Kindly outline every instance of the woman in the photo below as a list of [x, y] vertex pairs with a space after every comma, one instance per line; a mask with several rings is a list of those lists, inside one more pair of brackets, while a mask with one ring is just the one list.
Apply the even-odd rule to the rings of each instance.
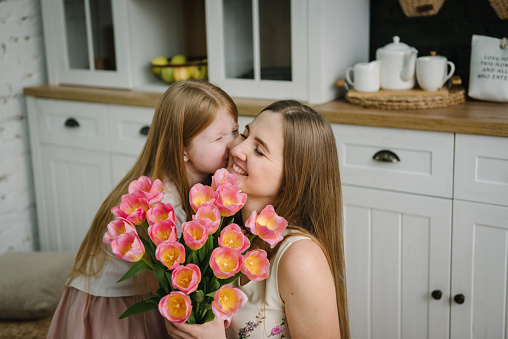
[[[175, 324], [166, 322], [169, 334], [174, 338], [262, 338], [266, 337], [285, 338], [349, 338], [345, 272], [342, 233], [342, 208], [338, 158], [334, 135], [328, 122], [311, 108], [293, 100], [277, 101], [264, 109], [236, 140], [231, 145], [228, 170], [237, 175], [242, 191], [248, 195], [247, 202], [241, 212], [242, 219], [247, 220], [253, 210], [259, 212], [267, 205], [272, 203], [277, 214], [285, 218], [289, 224], [285, 239], [270, 252], [270, 276], [264, 281], [248, 281], [244, 275], [237, 284], [249, 297], [248, 303], [234, 315], [228, 329], [218, 319], [203, 325]], [[265, 244], [258, 243], [251, 246], [261, 247]]]
[[238, 116], [237, 107], [229, 96], [219, 88], [205, 81], [191, 80], [174, 83], [162, 96], [156, 108], [145, 146], [133, 167], [107, 197], [98, 211], [78, 252], [75, 264], [48, 333], [48, 338], [132, 338], [167, 337], [162, 316], [156, 310], [143, 315], [132, 316], [119, 320], [119, 316], [131, 305], [146, 298], [151, 289], [148, 288], [149, 276], [133, 281], [129, 279], [121, 283], [116, 283], [125, 273], [131, 264], [115, 257], [103, 243], [103, 238], [107, 225], [113, 219], [112, 208], [119, 205], [121, 197], [128, 192], [129, 183], [143, 175], [155, 180], [160, 179], [164, 184], [164, 203], [171, 203], [174, 207], [179, 229], [182, 223], [191, 218], [192, 212], [188, 198], [190, 187], [199, 182], [204, 182], [218, 169], [227, 166], [229, 154], [228, 146], [238, 133]]

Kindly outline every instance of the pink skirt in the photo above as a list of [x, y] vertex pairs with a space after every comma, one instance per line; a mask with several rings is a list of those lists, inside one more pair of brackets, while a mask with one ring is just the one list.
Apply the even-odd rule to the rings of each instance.
[[169, 338], [165, 325], [165, 321], [157, 309], [141, 314], [130, 316], [120, 320], [119, 316], [131, 305], [139, 301], [135, 296], [117, 297], [106, 297], [90, 296], [86, 293], [71, 287], [66, 287], [53, 317], [47, 338], [52, 339], [62, 339], [66, 338], [79, 339], [108, 338]]

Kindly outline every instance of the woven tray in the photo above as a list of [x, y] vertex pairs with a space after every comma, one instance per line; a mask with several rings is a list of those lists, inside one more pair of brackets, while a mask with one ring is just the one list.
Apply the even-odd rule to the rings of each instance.
[[425, 109], [446, 107], [465, 102], [466, 100], [466, 94], [464, 88], [460, 86], [452, 86], [450, 90], [445, 87], [438, 91], [434, 92], [428, 92], [420, 89], [416, 89], [401, 91], [393, 91], [383, 90], [373, 93], [368, 93], [358, 92], [354, 90], [350, 90], [346, 93], [345, 98], [348, 102], [368, 108], [374, 108], [400, 110], [413, 109]]

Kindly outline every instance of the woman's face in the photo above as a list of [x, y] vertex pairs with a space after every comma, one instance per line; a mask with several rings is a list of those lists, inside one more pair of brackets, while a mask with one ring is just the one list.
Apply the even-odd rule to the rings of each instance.
[[186, 166], [189, 182], [191, 186], [204, 180], [208, 175], [213, 174], [218, 168], [224, 168], [228, 165], [229, 151], [229, 145], [238, 136], [238, 126], [237, 122], [226, 109], [219, 109], [213, 122], [206, 128], [192, 139], [189, 145], [184, 150], [184, 159]]
[[237, 175], [241, 191], [248, 195], [247, 204], [249, 204], [251, 210], [257, 210], [258, 212], [268, 204], [273, 204], [279, 193], [283, 177], [284, 155], [284, 133], [283, 118], [281, 114], [274, 113], [271, 111], [264, 111], [252, 122], [246, 126], [244, 132], [234, 140], [231, 146], [228, 171]]

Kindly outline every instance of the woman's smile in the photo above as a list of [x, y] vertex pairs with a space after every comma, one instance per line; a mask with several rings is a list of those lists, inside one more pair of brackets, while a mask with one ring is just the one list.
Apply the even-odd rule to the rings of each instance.
[[245, 175], [248, 176], [248, 174], [245, 170], [235, 163], [233, 163], [231, 167], [232, 167], [232, 170], [236, 173], [241, 175]]

